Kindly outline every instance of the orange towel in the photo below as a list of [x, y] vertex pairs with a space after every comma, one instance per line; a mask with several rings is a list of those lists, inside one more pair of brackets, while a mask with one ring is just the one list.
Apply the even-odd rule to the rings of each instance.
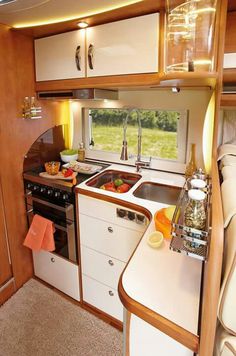
[[55, 245], [53, 233], [55, 232], [55, 230], [53, 226], [53, 222], [47, 219], [36, 214], [35, 214], [33, 219], [26, 237], [24, 241], [23, 245], [30, 248], [35, 251], [39, 251], [41, 249], [48, 251], [54, 251], [55, 249]]

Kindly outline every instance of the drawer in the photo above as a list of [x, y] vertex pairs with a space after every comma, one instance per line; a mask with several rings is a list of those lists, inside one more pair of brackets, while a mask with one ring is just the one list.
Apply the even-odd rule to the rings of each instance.
[[58, 289], [78, 301], [80, 300], [79, 281], [78, 266], [69, 261], [64, 259], [49, 252], [43, 251], [33, 252], [33, 259], [35, 276], [36, 276]]
[[79, 218], [80, 236], [80, 243], [86, 246], [102, 253], [118, 259], [122, 261], [127, 262], [132, 253], [137, 245], [142, 235], [140, 232], [124, 228], [120, 226], [81, 214], [80, 214]]
[[[130, 220], [118, 217], [117, 214], [117, 209], [124, 209], [134, 213], [137, 211], [130, 209], [124, 208], [123, 206], [97, 199], [78, 194], [78, 199], [79, 213], [92, 217], [113, 223], [122, 227], [142, 232], [143, 234], [146, 229], [148, 222], [147, 217], [142, 225], [142, 223], [138, 223], [134, 220]], [[140, 216], [144, 214], [138, 213]]]
[[82, 277], [83, 283], [83, 300], [91, 305], [121, 321], [123, 321], [123, 306], [119, 298], [117, 291], [111, 288], [106, 286], [99, 282], [87, 276], [83, 275]]
[[114, 258], [100, 253], [93, 250], [82, 245], [81, 248], [81, 255], [82, 273], [97, 280], [102, 283], [113, 288], [113, 289], [117, 289], [119, 278], [121, 274], [125, 267], [125, 263], [118, 260]]

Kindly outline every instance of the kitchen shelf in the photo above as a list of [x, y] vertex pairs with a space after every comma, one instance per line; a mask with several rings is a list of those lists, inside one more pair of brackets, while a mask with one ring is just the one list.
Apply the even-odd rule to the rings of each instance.
[[[207, 259], [208, 251], [208, 243], [210, 235], [211, 229], [211, 184], [209, 176], [207, 179], [207, 185], [204, 191], [207, 197], [205, 205], [206, 217], [206, 227], [204, 230], [200, 230], [186, 226], [184, 224], [184, 214], [186, 206], [188, 202], [188, 191], [190, 187], [189, 181], [187, 180], [182, 190], [177, 203], [174, 215], [172, 221], [172, 232], [171, 230], [172, 239], [170, 245], [170, 249], [176, 252], [182, 253], [189, 256], [205, 261]], [[196, 247], [186, 246], [192, 243], [199, 245]]]
[[236, 93], [234, 94], [223, 94], [221, 95], [221, 99], [220, 106], [223, 107], [236, 107]]

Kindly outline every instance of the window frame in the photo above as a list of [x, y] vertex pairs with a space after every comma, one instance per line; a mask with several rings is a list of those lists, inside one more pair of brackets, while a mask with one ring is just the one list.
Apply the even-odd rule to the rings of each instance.
[[[149, 109], [139, 108], [139, 110], [145, 110], [174, 111], [179, 113], [180, 117], [178, 121], [177, 130], [177, 140], [178, 158], [177, 160], [158, 158], [156, 157], [151, 159], [151, 168], [157, 170], [163, 170], [180, 173], [184, 173], [185, 169], [187, 152], [188, 130], [189, 110], [185, 109], [178, 110], [170, 109]], [[89, 117], [89, 110], [100, 109], [107, 109], [105, 108], [96, 108], [93, 107], [89, 108], [82, 108], [82, 126], [83, 130], [82, 134], [85, 150], [85, 157], [88, 159], [116, 163], [124, 165], [135, 166], [136, 156], [130, 155], [128, 160], [124, 161], [120, 160], [120, 153], [116, 153], [92, 149], [89, 148], [89, 144], [91, 140], [91, 123]], [[148, 160], [150, 157], [142, 155], [142, 160]], [[128, 109], [120, 107], [116, 108], [106, 108], [109, 109], [115, 109], [120, 110], [124, 109]], [[120, 146], [122, 149], [122, 141]]]

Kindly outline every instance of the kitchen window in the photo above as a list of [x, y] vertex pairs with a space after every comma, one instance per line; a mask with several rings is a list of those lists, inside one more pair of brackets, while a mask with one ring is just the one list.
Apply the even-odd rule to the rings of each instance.
[[[135, 111], [129, 114], [128, 121], [127, 136], [129, 161], [120, 161], [120, 156], [123, 138], [123, 122], [128, 113], [128, 109], [103, 108], [101, 109], [91, 108], [89, 109], [84, 109], [84, 113], [83, 117], [84, 121], [84, 139], [87, 158], [105, 160], [105, 161], [134, 164], [137, 154], [137, 140], [138, 130], [137, 115]], [[152, 168], [160, 168], [160, 161], [162, 168], [165, 162], [169, 165], [178, 163], [181, 165], [185, 163], [186, 159], [187, 127], [187, 110], [155, 110], [139, 109], [141, 119], [142, 133], [142, 158], [147, 159], [152, 156]]]

